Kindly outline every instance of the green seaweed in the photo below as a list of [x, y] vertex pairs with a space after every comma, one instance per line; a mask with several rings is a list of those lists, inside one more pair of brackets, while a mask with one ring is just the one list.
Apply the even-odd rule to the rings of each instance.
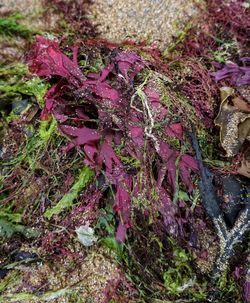
[[164, 50], [162, 54], [163, 58], [165, 58], [169, 57], [171, 53], [175, 50], [178, 45], [179, 45], [184, 41], [190, 30], [193, 26], [192, 22], [188, 22], [184, 29], [177, 32], [175, 36], [177, 36], [176, 37], [173, 42], [171, 42], [169, 46]]
[[219, 291], [216, 298], [218, 303], [222, 300], [226, 298], [227, 298], [232, 301], [237, 303], [241, 303], [242, 298], [241, 293], [240, 287], [236, 284], [235, 280], [232, 275], [227, 268], [224, 272], [222, 272], [217, 282], [217, 286], [219, 290]]
[[[0, 293], [1, 293], [10, 285], [17, 285], [19, 282], [19, 276], [17, 272], [18, 271], [12, 271], [3, 279], [1, 279], [0, 284]], [[5, 302], [7, 301], [2, 301], [2, 299], [0, 296], [0, 302]]]
[[15, 233], [19, 233], [26, 237], [27, 238], [33, 238], [38, 236], [39, 234], [40, 233], [36, 230], [32, 228], [28, 228], [20, 224], [14, 224], [0, 217], [0, 237], [5, 238], [11, 238]]
[[38, 77], [31, 77], [29, 74], [28, 67], [26, 64], [18, 62], [20, 63], [9, 64], [4, 66], [0, 66], [0, 96], [4, 103], [10, 103], [14, 100], [22, 100], [24, 96], [34, 96], [39, 107], [42, 108], [44, 107], [44, 96], [47, 91], [49, 87], [49, 84], [45, 82], [45, 81]]
[[1, 78], [6, 77], [6, 78], [11, 79], [11, 77], [13, 81], [15, 81], [19, 79], [26, 74], [27, 74], [28, 70], [28, 68], [26, 64], [19, 62], [18, 63], [2, 66], [0, 68], [0, 76]]
[[46, 144], [53, 135], [56, 132], [57, 128], [57, 122], [52, 116], [51, 119], [46, 120], [42, 121], [40, 121], [39, 130], [38, 129], [40, 139]]
[[163, 276], [164, 282], [165, 287], [170, 295], [178, 296], [183, 295], [188, 295], [192, 300], [188, 302], [197, 302], [197, 300], [202, 300], [206, 298], [206, 285], [201, 283], [197, 283], [197, 278], [192, 269], [190, 264], [191, 264], [192, 259], [189, 253], [182, 248], [178, 246], [176, 241], [170, 238], [170, 243], [172, 244], [173, 252], [173, 257], [172, 264], [164, 274]]
[[12, 223], [21, 223], [22, 219], [22, 213], [17, 213], [13, 212], [12, 207], [12, 205], [7, 205], [9, 206], [4, 206], [0, 207], [0, 218], [3, 219], [7, 220]]
[[0, 17], [0, 35], [5, 36], [13, 36], [17, 35], [23, 37], [23, 38], [27, 38], [31, 37], [32, 33], [33, 34], [37, 32], [29, 28], [24, 25], [21, 24], [17, 21], [26, 18], [19, 13], [15, 13], [17, 14], [13, 14], [6, 17]]
[[233, 40], [229, 41], [222, 42], [220, 47], [215, 51], [212, 54], [214, 58], [214, 60], [220, 63], [226, 63], [232, 56], [236, 54], [239, 55], [239, 50], [237, 44], [237, 42]]
[[1, 296], [0, 297], [0, 302], [23, 302], [21, 301], [30, 302], [38, 302], [36, 303], [43, 302], [49, 302], [52, 300], [58, 299], [62, 297], [63, 296], [67, 296], [76, 291], [77, 291], [78, 287], [79, 286], [70, 286], [72, 287], [68, 287], [51, 291], [44, 292], [42, 295], [38, 295], [31, 293], [25, 292], [21, 292], [13, 294], [5, 294]]
[[116, 229], [115, 217], [113, 211], [112, 206], [111, 204], [107, 204], [105, 208], [101, 210], [102, 215], [99, 217], [95, 227], [95, 230], [100, 234], [104, 232], [106, 233], [106, 235], [101, 237], [100, 241], [102, 245], [111, 250], [117, 257], [120, 262], [124, 257], [124, 252], [125, 244], [121, 243], [118, 243], [115, 237]]
[[83, 190], [91, 180], [94, 175], [93, 170], [92, 170], [88, 167], [84, 167], [80, 172], [77, 178], [77, 180], [72, 187], [68, 193], [64, 195], [60, 201], [53, 207], [49, 209], [48, 208], [44, 214], [45, 218], [50, 219], [53, 215], [58, 214], [59, 214], [64, 211], [67, 210], [73, 206], [75, 201], [79, 194], [79, 192]]
[[32, 78], [32, 79], [25, 81], [20, 80], [14, 84], [9, 84], [5, 82], [0, 82], [0, 87], [1, 97], [4, 98], [9, 98], [14, 96], [18, 96], [21, 94], [29, 96], [34, 96], [40, 108], [43, 108], [44, 104], [44, 100], [43, 98], [49, 86], [43, 82], [44, 81], [37, 77]]

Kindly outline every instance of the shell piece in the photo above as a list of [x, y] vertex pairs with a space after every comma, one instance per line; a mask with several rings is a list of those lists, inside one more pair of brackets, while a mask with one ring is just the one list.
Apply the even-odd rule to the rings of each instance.
[[91, 246], [97, 241], [97, 237], [94, 234], [94, 229], [92, 228], [88, 225], [82, 225], [75, 230], [77, 234], [78, 238], [78, 239], [83, 245], [87, 247]]
[[[244, 100], [238, 97], [234, 97], [233, 94], [234, 92], [232, 88], [228, 87], [222, 87], [221, 90], [221, 101], [220, 109], [218, 115], [215, 119], [215, 125], [218, 125], [220, 128], [220, 139], [222, 147], [224, 148], [229, 158], [237, 154], [245, 140], [249, 140], [250, 136], [250, 109], [248, 104], [244, 102]], [[229, 96], [233, 98], [231, 102]]]

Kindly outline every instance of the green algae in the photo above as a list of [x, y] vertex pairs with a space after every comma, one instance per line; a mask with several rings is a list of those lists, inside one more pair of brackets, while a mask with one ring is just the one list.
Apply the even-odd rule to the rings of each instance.
[[19, 233], [26, 237], [27, 238], [34, 238], [38, 236], [39, 236], [39, 231], [31, 228], [29, 228], [20, 224], [14, 224], [4, 219], [3, 218], [2, 220], [0, 216], [0, 237], [5, 238], [11, 238], [15, 233]]
[[171, 239], [170, 238], [170, 242], [172, 246], [173, 252], [173, 259], [172, 264], [164, 274], [163, 276], [164, 284], [170, 295], [180, 296], [181, 295], [188, 295], [190, 298], [189, 302], [197, 302], [197, 300], [202, 300], [206, 298], [206, 285], [197, 282], [197, 278], [191, 266], [192, 259], [190, 254], [182, 248], [178, 246], [175, 240]]
[[52, 116], [51, 119], [40, 121], [39, 129], [38, 130], [40, 139], [45, 143], [47, 143], [52, 136], [56, 133], [57, 129], [57, 122]]
[[77, 291], [78, 286], [74, 286], [76, 287], [64, 288], [53, 291], [48, 291], [39, 296], [31, 293], [25, 292], [21, 292], [14, 294], [7, 294], [0, 296], [0, 302], [6, 302], [7, 299], [9, 303], [10, 302], [22, 302], [22, 301], [38, 303], [43, 302], [48, 302], [62, 297], [63, 296], [67, 296]]
[[50, 219], [54, 215], [59, 214], [64, 211], [70, 209], [73, 205], [79, 194], [87, 185], [91, 180], [94, 175], [93, 170], [92, 170], [88, 167], [84, 167], [80, 172], [78, 176], [77, 175], [77, 180], [71, 188], [69, 192], [63, 196], [61, 200], [53, 207], [46, 210], [44, 214], [45, 218]]
[[25, 16], [23, 16], [19, 13], [15, 13], [6, 17], [0, 17], [0, 35], [5, 36], [11, 36], [18, 35], [24, 38], [28, 38], [35, 33], [33, 30], [17, 22], [25, 18]]
[[[2, 81], [0, 79], [0, 87], [1, 97], [5, 99], [9, 99], [15, 97], [20, 97], [23, 95], [29, 96], [33, 96], [35, 97], [40, 108], [43, 108], [44, 104], [44, 96], [49, 87], [47, 83], [46, 85], [41, 79], [37, 77], [33, 77], [32, 79], [26, 81], [21, 79], [18, 82], [15, 78], [11, 79], [10, 83]], [[21, 66], [18, 66], [19, 71], [21, 72], [25, 71], [26, 67]]]

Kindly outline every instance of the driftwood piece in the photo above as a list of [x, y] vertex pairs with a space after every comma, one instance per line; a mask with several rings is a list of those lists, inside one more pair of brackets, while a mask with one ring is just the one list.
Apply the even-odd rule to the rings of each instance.
[[246, 233], [250, 228], [250, 192], [249, 188], [245, 188], [244, 198], [245, 200], [244, 207], [239, 213], [236, 219], [232, 228], [228, 228], [224, 216], [223, 212], [220, 207], [220, 202], [213, 184], [213, 176], [207, 167], [203, 164], [201, 151], [198, 142], [195, 130], [193, 128], [192, 134], [190, 134], [192, 142], [193, 148], [195, 152], [200, 172], [200, 176], [199, 189], [201, 194], [202, 202], [206, 212], [213, 222], [215, 228], [220, 242], [220, 251], [214, 268], [212, 277], [215, 279], [219, 277], [220, 273], [227, 269], [229, 259], [233, 256], [235, 244], [241, 241]]

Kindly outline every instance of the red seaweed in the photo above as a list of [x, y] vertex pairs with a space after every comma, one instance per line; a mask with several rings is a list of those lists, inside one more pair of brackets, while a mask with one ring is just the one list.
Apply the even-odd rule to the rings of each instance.
[[[125, 240], [126, 230], [132, 226], [131, 215], [131, 202], [132, 184], [138, 182], [136, 177], [131, 175], [115, 150], [115, 146], [127, 141], [124, 147], [123, 154], [128, 157], [133, 157], [144, 162], [143, 147], [146, 142], [151, 142], [147, 148], [149, 153], [158, 153], [159, 159], [166, 171], [159, 170], [158, 180], [155, 184], [165, 209], [171, 207], [170, 200], [176, 189], [176, 172], [177, 158], [179, 161], [180, 179], [183, 185], [190, 193], [193, 189], [191, 178], [191, 173], [197, 171], [197, 166], [191, 156], [181, 154], [173, 149], [154, 132], [152, 126], [148, 125], [148, 118], [129, 105], [133, 97], [138, 102], [135, 96], [136, 90], [131, 90], [131, 86], [140, 72], [152, 63], [146, 61], [133, 51], [124, 51], [116, 49], [108, 64], [97, 74], [90, 73], [85, 77], [76, 62], [76, 49], [73, 49], [75, 55], [72, 60], [65, 55], [60, 48], [58, 42], [41, 37], [38, 37], [28, 58], [31, 71], [37, 75], [58, 80], [46, 94], [45, 99], [46, 103], [41, 118], [46, 119], [50, 113], [57, 119], [61, 133], [67, 136], [70, 142], [61, 149], [65, 153], [75, 147], [82, 149], [85, 153], [84, 163], [95, 169], [97, 175], [103, 170], [108, 180], [115, 190], [114, 209], [119, 218], [117, 233], [117, 240], [121, 242]], [[166, 117], [168, 110], [161, 104], [159, 91], [158, 93], [151, 82], [142, 89], [146, 103], [142, 108], [150, 115], [149, 111], [154, 112], [155, 119], [160, 122]], [[166, 127], [166, 133], [182, 141], [182, 124], [172, 124]], [[166, 175], [169, 185], [164, 190], [163, 181]], [[94, 118], [92, 114], [96, 115], [94, 124], [87, 126], [88, 121]], [[77, 101], [75, 95], [86, 100], [82, 104]], [[170, 228], [167, 221], [169, 210], [165, 215], [166, 228]], [[171, 216], [178, 226], [174, 211]], [[133, 193], [134, 197], [139, 194], [134, 188]], [[68, 104], [68, 95], [72, 101]], [[158, 209], [162, 209], [161, 202]]]
[[[64, 17], [64, 20], [66, 20], [73, 31], [75, 36], [82, 39], [85, 36], [90, 37], [94, 37], [98, 36], [97, 26], [94, 26], [88, 17], [89, 10], [94, 1], [90, 0], [71, 0], [67, 1], [63, 0], [44, 0], [46, 7], [52, 7], [56, 13], [62, 13]], [[60, 25], [58, 31], [64, 30], [64, 28], [60, 28]]]
[[[210, 74], [213, 76], [216, 81], [219, 81], [224, 79], [228, 79], [231, 85], [238, 86], [250, 85], [250, 66], [238, 66], [237, 64], [233, 63], [227, 63], [219, 70]], [[241, 58], [240, 60], [243, 62], [247, 62], [250, 61], [250, 58]]]

